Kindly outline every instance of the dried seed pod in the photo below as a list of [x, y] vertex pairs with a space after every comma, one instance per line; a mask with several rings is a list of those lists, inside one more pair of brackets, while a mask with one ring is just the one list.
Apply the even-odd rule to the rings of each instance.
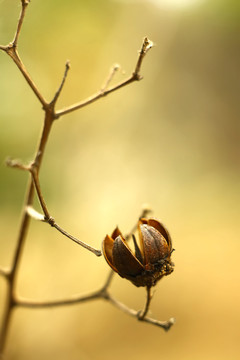
[[132, 251], [118, 228], [115, 229], [111, 236], [107, 235], [103, 242], [103, 254], [110, 267], [122, 277], [127, 279], [137, 286], [145, 286], [149, 287], [154, 286], [159, 279], [166, 275], [169, 275], [173, 270], [173, 263], [171, 262], [172, 242], [169, 234], [165, 227], [157, 220], [153, 218], [149, 219], [141, 218], [138, 224], [139, 246], [133, 234], [133, 239], [135, 250], [135, 255]]

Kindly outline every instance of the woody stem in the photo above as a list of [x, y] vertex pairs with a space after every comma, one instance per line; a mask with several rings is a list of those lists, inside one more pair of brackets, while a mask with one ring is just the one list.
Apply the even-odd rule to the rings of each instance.
[[151, 287], [146, 286], [148, 287], [146, 287], [147, 293], [147, 301], [146, 299], [145, 307], [141, 313], [139, 314], [138, 319], [140, 320], [144, 320], [145, 316], [146, 316], [149, 309], [151, 300], [152, 298], [152, 294]]

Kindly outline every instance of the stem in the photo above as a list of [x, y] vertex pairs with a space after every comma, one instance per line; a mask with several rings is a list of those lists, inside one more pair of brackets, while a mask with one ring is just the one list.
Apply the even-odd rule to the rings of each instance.
[[[31, 177], [28, 187], [25, 201], [23, 211], [21, 223], [16, 247], [10, 272], [8, 279], [8, 287], [6, 299], [6, 305], [1, 328], [0, 337], [0, 354], [3, 353], [5, 347], [7, 335], [9, 328], [12, 313], [12, 309], [13, 309], [16, 303], [15, 299], [17, 275], [21, 257], [31, 218], [28, 213], [27, 208], [32, 205], [34, 197], [34, 183]], [[36, 155], [38, 163], [38, 172], [41, 165], [42, 159], [45, 149], [52, 124], [51, 117], [46, 112], [44, 125], [43, 129], [42, 134]]]
[[174, 323], [175, 323], [175, 319], [173, 318], [171, 318], [167, 321], [160, 321], [149, 317], [145, 317], [142, 319], [139, 318], [139, 312], [128, 307], [124, 304], [120, 302], [108, 294], [108, 298], [104, 298], [112, 304], [112, 305], [116, 307], [120, 310], [133, 317], [136, 317], [137, 319], [162, 328], [165, 330], [169, 330]]
[[103, 92], [107, 89], [113, 78], [116, 72], [119, 70], [120, 66], [117, 64], [115, 64], [111, 69], [109, 74], [104, 84], [101, 89], [102, 93]]
[[44, 308], [57, 307], [69, 305], [72, 305], [84, 302], [101, 298], [101, 291], [95, 291], [87, 295], [80, 296], [76, 296], [71, 298], [59, 300], [51, 301], [35, 301], [24, 299], [18, 299], [17, 303], [19, 307], [32, 308]]
[[22, 6], [20, 16], [18, 21], [17, 28], [14, 38], [12, 42], [13, 46], [17, 47], [18, 40], [22, 26], [25, 15], [26, 9], [30, 1], [31, 0], [21, 0], [22, 4]]
[[64, 235], [76, 243], [80, 245], [86, 249], [93, 253], [97, 256], [101, 256], [102, 254], [101, 250], [98, 250], [92, 247], [86, 243], [82, 241], [81, 241], [68, 233], [58, 225], [54, 222], [53, 222], [52, 226], [55, 228]]
[[12, 59], [15, 63], [27, 82], [31, 88], [42, 105], [45, 110], [47, 107], [47, 102], [44, 98], [40, 92], [29, 74], [26, 69], [19, 56], [15, 47], [12, 46], [14, 45], [9, 45], [6, 50], [7, 53]]
[[149, 309], [150, 303], [152, 298], [151, 287], [147, 287], [146, 290], [147, 288], [147, 299], [146, 301], [144, 310], [140, 314], [138, 318], [138, 319], [142, 321], [146, 316], [147, 313]]
[[51, 104], [55, 105], [61, 93], [67, 77], [69, 69], [70, 69], [70, 63], [68, 60], [65, 65], [65, 71], [63, 76], [62, 81], [52, 101], [51, 100]]

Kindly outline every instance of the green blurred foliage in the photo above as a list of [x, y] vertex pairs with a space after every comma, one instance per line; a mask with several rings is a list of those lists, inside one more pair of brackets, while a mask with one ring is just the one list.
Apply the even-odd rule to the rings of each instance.
[[[176, 10], [157, 7], [150, 1], [133, 2], [101, 1], [35, 1], [30, 2], [19, 42], [19, 53], [37, 85], [47, 99], [51, 99], [61, 80], [66, 59], [71, 59], [71, 69], [57, 108], [63, 107], [83, 99], [97, 91], [104, 81], [112, 64], [121, 63], [121, 70], [114, 81], [120, 81], [133, 70], [142, 39], [146, 35], [156, 44], [144, 61], [142, 71], [144, 79], [109, 96], [92, 105], [58, 120], [54, 125], [41, 172], [41, 185], [50, 211], [60, 225], [75, 236], [99, 248], [102, 240], [117, 225], [126, 233], [136, 221], [143, 203], [151, 203], [155, 216], [163, 220], [173, 237], [175, 272], [157, 285], [152, 307], [152, 316], [163, 320], [173, 316], [177, 318], [176, 324], [167, 335], [159, 329], [139, 323], [101, 302], [91, 303], [63, 309], [49, 310], [18, 310], [14, 315], [7, 350], [8, 359], [102, 359], [143, 358], [190, 359], [239, 359], [238, 329], [240, 296], [238, 259], [239, 249], [239, 91], [240, 83], [239, 64], [240, 58], [239, 45], [240, 7], [238, 1], [211, 0]], [[27, 162], [32, 159], [42, 126], [43, 114], [41, 107], [10, 58], [0, 53], [0, 212], [0, 264], [8, 266], [12, 258], [28, 174], [5, 167], [4, 160], [8, 155]], [[35, 299], [50, 299], [61, 298], [95, 289], [104, 281], [107, 271], [104, 259], [97, 259], [45, 225], [32, 222], [27, 240], [19, 275], [19, 291], [21, 295]], [[12, 39], [20, 8], [19, 1], [0, 1], [0, 44], [6, 44]], [[115, 277], [112, 289], [113, 293], [133, 308], [141, 308], [145, 298], [144, 290], [135, 288], [125, 280]], [[0, 281], [0, 304], [4, 302], [5, 286]]]

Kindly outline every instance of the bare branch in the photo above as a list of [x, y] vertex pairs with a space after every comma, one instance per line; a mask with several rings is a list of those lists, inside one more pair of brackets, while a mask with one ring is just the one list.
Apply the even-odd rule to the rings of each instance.
[[45, 100], [43, 96], [38, 89], [24, 65], [20, 58], [16, 49], [17, 48], [12, 46], [11, 44], [5, 48], [6, 53], [10, 56], [15, 63], [27, 82], [42, 105], [45, 110], [49, 108], [49, 107], [46, 100]]
[[59, 300], [49, 301], [35, 301], [31, 300], [23, 299], [20, 298], [15, 300], [16, 304], [17, 305], [21, 307], [32, 308], [42, 308], [57, 307], [61, 306], [72, 305], [92, 300], [98, 299], [102, 297], [100, 291], [96, 291], [87, 295], [75, 296], [71, 297], [73, 298]]
[[[49, 223], [49, 224], [71, 240], [93, 253], [97, 256], [101, 256], [102, 252], [101, 251], [94, 248], [82, 241], [78, 239], [71, 235], [63, 229], [56, 223], [54, 219], [50, 214], [48, 210], [43, 196], [41, 191], [39, 179], [37, 169], [38, 169], [37, 164], [33, 163], [32, 164], [32, 165], [29, 170], [30, 170], [38, 197], [41, 206], [45, 216], [45, 222]], [[35, 214], [36, 216], [36, 211]]]
[[115, 74], [119, 69], [121, 67], [117, 64], [115, 64], [111, 69], [109, 74], [104, 84], [101, 89], [102, 92], [106, 91], [106, 89], [107, 89]]
[[[160, 321], [152, 318], [146, 317], [145, 317], [143, 321], [144, 321], [150, 324], [155, 325], [159, 327], [164, 328], [164, 330], [168, 331], [172, 326], [173, 325], [175, 324], [176, 320], [175, 318], [171, 318], [167, 321]], [[141, 320], [140, 318], [139, 320]]]
[[28, 5], [30, 1], [31, 0], [21, 0], [22, 5], [16, 31], [13, 41], [11, 42], [6, 46], [0, 45], [0, 50], [4, 51], [10, 56], [17, 66], [27, 82], [41, 103], [44, 109], [48, 108], [47, 107], [47, 103], [46, 101], [31, 78], [20, 58], [17, 51], [17, 47], [18, 41], [26, 11]]
[[145, 37], [143, 42], [142, 47], [140, 51], [139, 56], [133, 76], [136, 76], [137, 78], [137, 80], [139, 80], [141, 79], [140, 72], [142, 64], [143, 59], [147, 53], [153, 46], [153, 42], [146, 37]]
[[[61, 110], [56, 111], [55, 116], [55, 118], [59, 118], [59, 117], [79, 109], [88, 105], [109, 94], [135, 81], [138, 81], [142, 79], [141, 75], [140, 77], [140, 72], [143, 59], [148, 51], [152, 46], [153, 44], [149, 39], [145, 38], [141, 49], [139, 53], [139, 54], [136, 66], [134, 70], [134, 71], [130, 77], [116, 85], [111, 88], [107, 89], [105, 85], [104, 90], [101, 90], [95, 94], [83, 101], [73, 105]], [[107, 82], [107, 87], [109, 83], [110, 82]], [[112, 75], [111, 77], [110, 81], [112, 79]]]
[[175, 323], [175, 319], [172, 318], [167, 321], [161, 321], [147, 317], [141, 318], [139, 315], [139, 311], [134, 310], [128, 307], [124, 304], [120, 302], [111, 296], [109, 294], [109, 297], [105, 299], [107, 300], [113, 305], [122, 311], [126, 313], [131, 316], [136, 317], [138, 320], [146, 322], [160, 327], [164, 329], [165, 330], [169, 330], [171, 326]]
[[15, 48], [17, 45], [18, 40], [22, 26], [25, 15], [26, 9], [30, 1], [26, 0], [21, 0], [22, 4], [22, 7], [20, 15], [17, 26], [17, 28], [12, 44]]
[[[13, 41], [6, 46], [0, 45], [0, 49], [10, 56], [24, 77], [30, 87], [42, 105], [45, 114], [44, 125], [34, 161], [30, 164], [26, 166], [17, 160], [7, 160], [7, 165], [11, 167], [30, 172], [31, 176], [27, 190], [20, 227], [13, 258], [12, 264], [9, 271], [0, 268], [0, 275], [4, 276], [7, 280], [7, 284], [6, 305], [1, 324], [0, 345], [0, 357], [3, 352], [10, 323], [14, 307], [18, 306], [27, 307], [38, 308], [68, 305], [101, 298], [107, 300], [120, 309], [142, 321], [153, 323], [166, 329], [172, 325], [171, 321], [167, 322], [162, 322], [146, 317], [151, 298], [150, 290], [149, 288], [146, 304], [142, 313], [130, 309], [116, 300], [109, 294], [107, 290], [111, 283], [114, 272], [110, 272], [103, 287], [98, 291], [93, 292], [87, 295], [71, 297], [73, 298], [54, 301], [38, 302], [16, 298], [16, 286], [18, 271], [31, 217], [32, 218], [46, 222], [73, 241], [99, 256], [101, 255], [101, 251], [94, 248], [72, 236], [60, 227], [50, 215], [43, 196], [41, 190], [39, 179], [39, 173], [44, 153], [48, 139], [54, 120], [61, 116], [81, 108], [135, 81], [142, 80], [140, 73], [143, 59], [148, 51], [152, 46], [152, 42], [145, 37], [137, 61], [135, 68], [131, 76], [113, 87], [108, 88], [118, 67], [113, 68], [101, 90], [87, 99], [62, 110], [55, 112], [55, 105], [61, 93], [66, 80], [69, 69], [69, 62], [66, 63], [65, 70], [61, 83], [52, 101], [49, 104], [38, 89], [24, 65], [17, 51], [17, 47], [27, 7], [31, 0], [21, 0], [22, 5], [15, 35]], [[33, 209], [34, 189], [36, 192], [44, 215]]]
[[45, 216], [45, 218], [47, 221], [51, 218], [50, 213], [49, 213], [44, 199], [41, 191], [39, 179], [38, 174], [38, 168], [34, 166], [34, 163], [30, 168], [30, 170], [35, 187], [38, 197], [39, 201]]
[[147, 298], [144, 310], [139, 314], [138, 319], [143, 321], [146, 316], [147, 313], [149, 309], [150, 303], [152, 298], [151, 287], [147, 287]]
[[29, 171], [29, 167], [23, 164], [22, 163], [20, 160], [16, 159], [7, 158], [5, 162], [5, 163], [8, 167], [15, 168], [20, 170]]
[[68, 72], [70, 68], [70, 63], [68, 60], [65, 65], [65, 71], [63, 76], [62, 81], [59, 88], [56, 93], [52, 101], [51, 102], [52, 105], [55, 105], [60, 95], [64, 85], [65, 81], [67, 77]]
[[33, 219], [44, 222], [48, 223], [49, 225], [57, 230], [65, 236], [67, 237], [79, 245], [83, 247], [93, 253], [97, 256], [101, 256], [102, 254], [101, 250], [98, 250], [94, 248], [82, 241], [78, 239], [71, 235], [63, 229], [55, 222], [54, 218], [50, 216], [48, 217], [45, 216], [41, 214], [33, 208], [31, 207], [33, 206], [28, 206], [27, 208], [27, 212]]
[[94, 248], [82, 241], [81, 241], [68, 233], [64, 230], [58, 225], [54, 222], [51, 225], [64, 235], [70, 239], [83, 247], [93, 253], [97, 256], [101, 256], [102, 254], [101, 250], [98, 250]]
[[47, 308], [64, 306], [69, 305], [73, 305], [81, 303], [92, 300], [103, 299], [109, 302], [120, 310], [137, 319], [157, 326], [162, 328], [165, 330], [169, 330], [171, 326], [175, 323], [175, 319], [173, 317], [167, 321], [161, 321], [144, 316], [144, 317], [139, 315], [139, 311], [134, 310], [128, 307], [124, 304], [113, 298], [104, 286], [103, 288], [99, 290], [86, 295], [77, 296], [67, 299], [48, 301], [37, 301], [20, 298], [15, 299], [15, 305], [20, 307], [31, 308]]
[[97, 256], [101, 256], [102, 254], [101, 250], [96, 249], [84, 242], [71, 235], [63, 229], [56, 223], [54, 219], [50, 214], [48, 210], [43, 196], [41, 190], [38, 174], [39, 163], [41, 152], [38, 152], [35, 161], [28, 166], [23, 165], [20, 160], [6, 159], [6, 163], [9, 167], [16, 168], [22, 170], [28, 171], [31, 173], [33, 182], [35, 187], [40, 204], [44, 214], [44, 216], [31, 207], [33, 206], [26, 205], [26, 211], [28, 215], [36, 220], [38, 220], [46, 222], [56, 229], [65, 236], [86, 249], [93, 253]]

